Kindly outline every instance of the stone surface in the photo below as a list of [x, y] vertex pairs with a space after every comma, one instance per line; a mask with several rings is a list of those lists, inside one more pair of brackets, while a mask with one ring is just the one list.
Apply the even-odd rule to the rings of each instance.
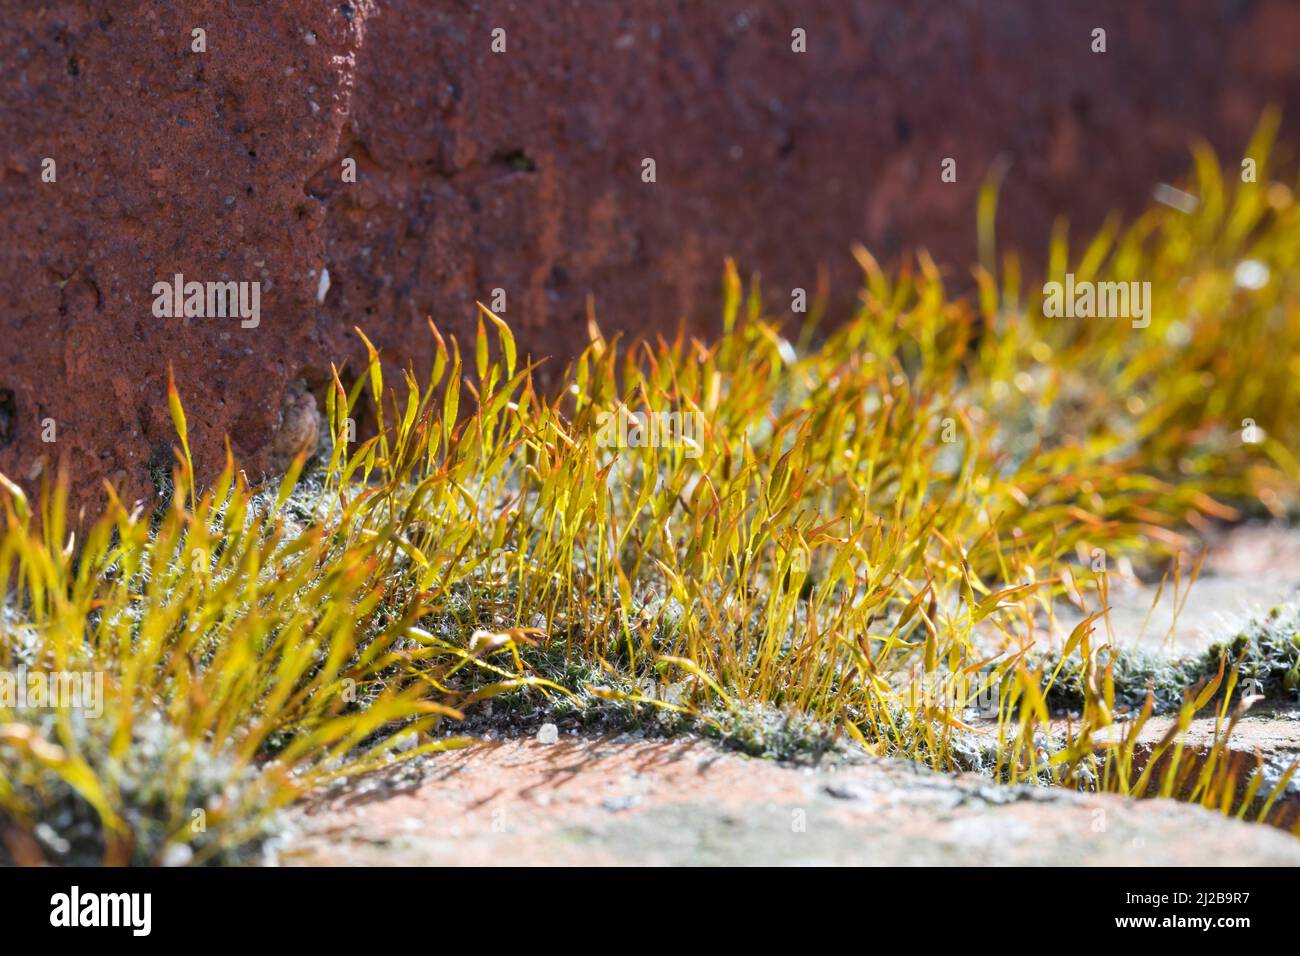
[[[103, 479], [123, 484], [129, 498], [151, 493], [150, 468], [168, 467], [173, 435], [163, 396], [170, 361], [189, 409], [191, 444], [203, 476], [221, 466], [225, 434], [252, 477], [279, 469], [301, 436], [300, 391], [322, 394], [332, 360], [350, 359], [344, 377], [355, 375], [363, 355], [351, 327], [363, 325], [394, 370], [430, 357], [425, 315], [464, 337], [473, 327], [472, 303], [501, 291], [524, 352], [551, 356], [550, 375], [583, 340], [585, 300], [593, 296], [605, 330], [712, 329], [722, 257], [763, 274], [771, 307], [788, 309], [792, 287], [814, 289], [825, 263], [837, 303], [855, 295], [849, 244], [860, 239], [884, 258], [926, 245], [960, 284], [974, 256], [974, 195], [997, 159], [1009, 162], [998, 238], [1037, 251], [1058, 212], [1090, 230], [1109, 207], [1134, 211], [1157, 184], [1186, 170], [1188, 140], [1204, 135], [1233, 159], [1266, 103], [1300, 107], [1300, 9], [1286, 0], [1027, 4], [1014, 0], [933, 0], [912, 4], [831, 0], [431, 3], [420, 0], [130, 2], [10, 4], [0, 26], [0, 471], [31, 484], [63, 462], [73, 474], [80, 503], [94, 502]], [[160, 319], [152, 315], [153, 284], [180, 274], [192, 281], [262, 282], [258, 327], [218, 318]], [[957, 159], [957, 183], [939, 182], [942, 158]], [[1107, 53], [1090, 52], [1092, 28], [1107, 28]], [[791, 53], [792, 29], [807, 30], [807, 54]], [[641, 181], [643, 159], [656, 160], [656, 183]], [[206, 30], [206, 52], [192, 52], [192, 30]], [[341, 181], [345, 159], [357, 161], [357, 182]], [[56, 182], [41, 181], [43, 159], [56, 161]], [[495, 28], [505, 30], [506, 53], [491, 52]]]
[[888, 865], [1300, 865], [1300, 840], [1273, 828], [1231, 821], [1206, 810], [1166, 800], [1139, 801], [1037, 788], [996, 788], [980, 777], [939, 775], [902, 762], [865, 758], [819, 769], [796, 768], [725, 752], [703, 742], [565, 738], [549, 747], [530, 739], [498, 741], [428, 759], [422, 770], [373, 775], [296, 812], [296, 834], [286, 840], [279, 854], [284, 863], [325, 865], [582, 864], [664, 865], [839, 864]]

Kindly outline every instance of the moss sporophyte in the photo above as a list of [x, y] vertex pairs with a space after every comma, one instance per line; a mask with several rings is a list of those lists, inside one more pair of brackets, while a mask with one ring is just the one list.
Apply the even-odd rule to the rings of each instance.
[[[594, 726], [605, 716], [709, 734], [778, 756], [842, 746], [1015, 781], [1187, 799], [1230, 813], [1267, 817], [1275, 785], [1234, 779], [1217, 755], [1195, 763], [1170, 737], [1162, 759], [1136, 763], [1137, 733], [1158, 709], [1183, 728], [1197, 715], [1213, 715], [1222, 740], [1257, 687], [1279, 702], [1296, 698], [1296, 626], [1285, 608], [1205, 658], [1150, 669], [1100, 636], [1110, 568], [1121, 558], [1151, 568], [1187, 552], [1210, 522], [1295, 513], [1299, 486], [1300, 214], [1293, 188], [1270, 180], [1266, 161], [1277, 118], [1268, 116], [1248, 150], [1260, 162], [1258, 184], [1225, 180], [1208, 151], [1197, 151], [1190, 213], [1156, 204], [1126, 231], [1113, 224], [1079, 248], [1059, 226], [1047, 254], [1047, 282], [1140, 283], [1141, 324], [1049, 312], [1013, 257], [981, 263], [972, 295], [954, 297], [926, 256], [888, 271], [859, 247], [864, 285], [856, 311], [831, 328], [817, 300], [800, 326], [764, 315], [762, 290], [725, 268], [721, 336], [618, 346], [592, 320], [588, 345], [566, 368], [558, 391], [542, 390], [506, 323], [484, 307], [468, 354], [430, 325], [436, 352], [428, 378], [386, 381], [377, 353], [347, 386], [336, 372], [323, 404], [329, 438], [318, 458], [303, 449], [275, 487], [251, 488], [231, 455], [212, 482], [196, 482], [180, 381], [168, 391], [178, 448], [159, 508], [137, 507], [107, 490], [102, 517], [71, 534], [62, 486], [49, 480], [38, 496], [0, 478], [0, 579], [11, 583], [0, 617], [0, 669], [103, 674], [103, 716], [0, 702], [0, 853], [29, 860], [234, 860], [264, 836], [274, 810], [333, 780], [471, 742], [464, 731], [486, 718], [560, 712]], [[1062, 599], [1083, 608], [1084, 622], [1064, 634], [1051, 613]], [[953, 675], [929, 693], [904, 675]], [[994, 204], [986, 194], [980, 235], [991, 235]], [[1246, 287], [1238, 282], [1245, 261], [1260, 264]]]

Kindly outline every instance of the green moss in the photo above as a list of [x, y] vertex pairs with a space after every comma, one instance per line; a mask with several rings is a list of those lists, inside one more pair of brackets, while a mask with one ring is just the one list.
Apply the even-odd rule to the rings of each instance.
[[[0, 621], [0, 664], [75, 660], [107, 674], [120, 695], [121, 738], [147, 752], [155, 714], [166, 714], [168, 749], [202, 755], [240, 791], [247, 772], [272, 802], [294, 799], [305, 787], [390, 760], [395, 738], [528, 728], [549, 717], [576, 729], [708, 734], [748, 752], [787, 757], [825, 752], [838, 729], [878, 753], [922, 760], [936, 768], [987, 767], [1012, 780], [1048, 773], [1073, 786], [1088, 768], [1042, 765], [1048, 743], [1002, 732], [998, 754], [954, 731], [952, 716], [898, 696], [890, 678], [978, 656], [982, 625], [1031, 614], [1064, 563], [1095, 549], [1159, 559], [1175, 546], [1151, 530], [1223, 513], [1222, 501], [1283, 508], [1300, 500], [1300, 474], [1289, 450], [1300, 446], [1296, 253], [1300, 208], [1285, 190], [1239, 183], [1199, 157], [1194, 214], [1156, 208], [1125, 233], [1107, 229], [1085, 252], [1057, 233], [1048, 256], [1052, 276], [1071, 267], [1105, 281], [1151, 281], [1150, 325], [1050, 317], [1007, 267], [1000, 286], [983, 271], [974, 296], [953, 298], [927, 259], [888, 272], [861, 250], [864, 290], [854, 313], [823, 335], [812, 321], [800, 332], [764, 314], [757, 282], [747, 291], [731, 264], [724, 275], [722, 333], [709, 343], [677, 339], [621, 348], [596, 327], [554, 391], [541, 392], [506, 323], [484, 309], [472, 345], [436, 337], [430, 379], [386, 383], [377, 350], [350, 386], [327, 389], [326, 422], [336, 437], [364, 404], [376, 418], [363, 442], [326, 444], [326, 459], [294, 487], [248, 489], [233, 462], [206, 491], [195, 483], [180, 383], [167, 391], [181, 454], [152, 461], [161, 506], [150, 516], [115, 507], [78, 535], [72, 555], [57, 494], [43, 514], [14, 483], [0, 481], [0, 568], [21, 585]], [[90, 779], [104, 782], [104, 815], [120, 817], [145, 858], [159, 846], [155, 818], [173, 825], [192, 796], [184, 766], [159, 768], [177, 788], [164, 809], [148, 791], [122, 785], [111, 761], [44, 763], [15, 752], [24, 786], [63, 802], [48, 772], [85, 797]], [[1274, 697], [1297, 691], [1292, 618], [1233, 641], [1233, 663]], [[1121, 702], [1138, 707], [1149, 681], [1166, 709], [1217, 661], [1164, 662], [1118, 652], [1113, 659]], [[633, 408], [698, 424], [687, 442], [613, 438], [607, 424]], [[1080, 663], [1067, 663], [1051, 701], [1064, 710], [1080, 701]], [[1247, 294], [1232, 278], [1246, 256], [1268, 268], [1271, 281]], [[53, 747], [74, 745], [37, 717], [0, 713]], [[242, 802], [212, 838], [222, 848], [248, 839]], [[23, 828], [37, 825], [20, 794], [0, 788], [0, 806]], [[1270, 116], [1250, 150], [1263, 158], [1275, 123]], [[1255, 420], [1264, 442], [1243, 442], [1240, 422]]]
[[[234, 761], [190, 740], [158, 714], [132, 723], [130, 742], [119, 760], [110, 755], [115, 722], [111, 711], [93, 719], [73, 710], [62, 728], [51, 711], [30, 711], [16, 715], [45, 739], [77, 752], [99, 787], [110, 796], [123, 824], [125, 861], [137, 865], [188, 863], [233, 864], [256, 861], [259, 847], [275, 830], [275, 816], [257, 810], [252, 769], [239, 770]], [[0, 742], [0, 766], [6, 767], [7, 784], [12, 788], [10, 808], [22, 806], [22, 817], [37, 823], [29, 829], [11, 809], [0, 808], [0, 832], [16, 827], [29, 832], [47, 863], [87, 866], [103, 863], [109, 840], [99, 814], [83, 792], [64, 775], [26, 759], [14, 745]], [[9, 844], [0, 839], [0, 865], [14, 865]], [[217, 826], [219, 820], [233, 816], [239, 820], [237, 840], [230, 829]]]
[[[1250, 621], [1239, 633], [1214, 643], [1200, 654], [1179, 657], [1138, 649], [1107, 649], [1098, 655], [1097, 663], [1100, 668], [1111, 663], [1117, 705], [1136, 711], [1142, 707], [1151, 691], [1155, 714], [1177, 712], [1187, 693], [1203, 681], [1212, 680], [1219, 672], [1221, 659], [1224, 663], [1225, 684], [1212, 700], [1221, 701], [1227, 688], [1226, 676], [1236, 669], [1239, 677], [1233, 695], [1259, 694], [1276, 703], [1300, 702], [1300, 643], [1300, 605], [1290, 604], [1273, 608], [1269, 612]], [[1076, 655], [1067, 660], [1046, 698], [1050, 707], [1059, 712], [1078, 712], [1083, 708], [1085, 671], [1084, 662]], [[1049, 655], [1037, 659], [1033, 665], [1050, 675], [1058, 665], [1061, 657]]]

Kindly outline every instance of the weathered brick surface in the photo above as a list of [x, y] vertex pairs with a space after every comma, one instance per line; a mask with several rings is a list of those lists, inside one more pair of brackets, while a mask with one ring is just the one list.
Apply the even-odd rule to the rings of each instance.
[[796, 768], [726, 752], [696, 740], [590, 739], [566, 734], [549, 746], [530, 739], [505, 738], [360, 779], [292, 811], [293, 834], [282, 841], [282, 863], [314, 865], [570, 865], [1143, 866], [1300, 866], [1300, 842], [1282, 830], [1233, 820], [1205, 809], [1164, 799], [1133, 801], [1109, 794], [1086, 794], [1055, 788], [998, 786], [981, 776], [939, 774], [903, 761], [860, 758], [814, 768]]
[[[149, 459], [165, 461], [173, 437], [163, 401], [167, 364], [173, 362], [188, 406], [197, 462], [208, 475], [221, 461], [224, 434], [253, 475], [272, 467], [284, 408], [299, 408], [298, 381], [320, 391], [333, 358], [358, 358], [351, 326], [361, 324], [395, 366], [429, 357], [424, 315], [462, 335], [472, 327], [472, 303], [502, 289], [525, 350], [560, 360], [581, 343], [585, 297], [593, 294], [604, 328], [644, 333], [676, 328], [710, 329], [723, 256], [761, 274], [774, 307], [827, 266], [841, 302], [854, 294], [850, 243], [861, 240], [886, 258], [925, 245], [961, 282], [974, 253], [974, 194], [995, 157], [1010, 161], [998, 239], [1038, 249], [1058, 212], [1089, 229], [1108, 208], [1134, 209], [1158, 182], [1184, 170], [1188, 140], [1203, 135], [1234, 158], [1266, 103], [1300, 106], [1300, 9], [1285, 0], [1024, 3], [1020, 0], [947, 0], [907, 4], [821, 0], [431, 3], [421, 1], [93, 3], [6, 3], [0, 31], [0, 471], [25, 480], [65, 458], [85, 502], [104, 478], [125, 482], [129, 495], [149, 494]], [[155, 319], [151, 310], [153, 284], [179, 273], [195, 281], [261, 281], [261, 324], [248, 330], [232, 319]], [[940, 161], [957, 159], [958, 183], [939, 182]], [[1094, 26], [1107, 29], [1107, 54], [1089, 52]], [[808, 54], [791, 53], [793, 28], [807, 30]], [[344, 157], [358, 161], [357, 183], [339, 180]], [[42, 158], [57, 161], [57, 183], [40, 181]], [[193, 28], [207, 30], [207, 52], [190, 51]], [[657, 183], [642, 183], [641, 161], [656, 159]], [[495, 27], [506, 30], [506, 53], [490, 50]], [[57, 442], [41, 441], [43, 420], [54, 420]], [[321, 269], [331, 278], [319, 303]]]

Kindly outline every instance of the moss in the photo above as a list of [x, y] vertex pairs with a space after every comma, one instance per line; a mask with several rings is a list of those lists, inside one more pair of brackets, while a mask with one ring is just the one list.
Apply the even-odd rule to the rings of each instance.
[[1300, 701], [1300, 605], [1290, 604], [1272, 608], [1267, 614], [1253, 620], [1239, 633], [1228, 640], [1214, 644], [1193, 662], [1193, 672], [1200, 677], [1210, 676], [1217, 671], [1220, 657], [1225, 656], [1229, 668], [1238, 667], [1240, 682], [1250, 682], [1249, 690], [1272, 700], [1291, 702]]
[[[1005, 284], [953, 300], [926, 259], [888, 273], [860, 249], [865, 291], [854, 314], [823, 335], [810, 323], [796, 348], [730, 264], [724, 274], [722, 332], [711, 344], [679, 338], [622, 349], [590, 322], [591, 341], [543, 395], [505, 322], [484, 309], [471, 347], [435, 335], [430, 379], [386, 383], [377, 349], [350, 386], [326, 389], [326, 417], [336, 432], [364, 406], [376, 417], [364, 441], [325, 446], [328, 459], [279, 502], [278, 486], [248, 491], [231, 462], [208, 493], [196, 485], [180, 386], [169, 380], [168, 403], [182, 453], [154, 456], [154, 479], [165, 505], [149, 516], [114, 507], [66, 549], [67, 516], [38, 511], [15, 484], [0, 481], [0, 562], [24, 588], [0, 623], [0, 662], [83, 660], [118, 684], [123, 737], [147, 754], [156, 733], [243, 792], [248, 766], [274, 802], [387, 759], [395, 735], [494, 732], [554, 719], [574, 729], [707, 734], [750, 752], [789, 758], [827, 752], [837, 727], [858, 731], [873, 751], [931, 764], [1038, 774], [1051, 742], [1016, 740], [994, 755], [924, 703], [900, 701], [890, 678], [974, 657], [988, 617], [1031, 614], [1041, 596], [1016, 583], [1055, 580], [1064, 562], [1095, 549], [1167, 556], [1174, 536], [1150, 533], [1223, 512], [1222, 500], [1285, 506], [1300, 499], [1300, 478], [1284, 449], [1300, 446], [1293, 355], [1300, 351], [1300, 323], [1294, 262], [1300, 203], [1281, 207], [1198, 162], [1196, 214], [1157, 209], [1124, 235], [1106, 234], [1083, 259], [1102, 281], [1144, 277], [1161, 304], [1148, 325], [1051, 319], [1006, 269]], [[1277, 624], [1231, 642], [1234, 662], [1269, 695], [1295, 693], [1294, 633]], [[1137, 707], [1149, 681], [1166, 709], [1215, 661], [1162, 662], [1120, 653], [1112, 656], [1122, 702]], [[162, 807], [147, 789], [120, 788], [111, 761], [91, 766], [146, 859], [158, 846], [150, 820], [175, 819], [189, 792]], [[609, 436], [625, 410], [683, 416], [699, 426], [687, 442]], [[1249, 254], [1276, 278], [1250, 295], [1231, 293], [1235, 266]], [[38, 760], [18, 769], [36, 799], [65, 800]], [[1078, 706], [1081, 663], [1067, 662], [1053, 704]], [[1050, 769], [1070, 786], [1086, 775], [1089, 751]], [[1047, 258], [1056, 270], [1079, 260], [1059, 233]], [[235, 810], [215, 847], [247, 839]], [[1266, 439], [1246, 444], [1232, 425], [1252, 417]], [[9, 817], [35, 825], [18, 798], [0, 788]], [[157, 713], [172, 715], [169, 728], [149, 729]]]
[[[1238, 634], [1216, 642], [1200, 654], [1174, 658], [1147, 650], [1108, 648], [1097, 656], [1098, 667], [1112, 666], [1116, 705], [1136, 711], [1144, 705], [1149, 691], [1154, 697], [1154, 713], [1173, 713], [1181, 707], [1186, 694], [1197, 685], [1216, 677], [1223, 659], [1225, 682], [1211, 702], [1221, 702], [1227, 689], [1227, 676], [1236, 668], [1239, 677], [1233, 695], [1258, 694], [1275, 703], [1300, 702], [1300, 605], [1292, 604], [1276, 607], [1250, 621]], [[1057, 679], [1047, 695], [1048, 705], [1058, 712], [1079, 712], [1083, 709], [1085, 670], [1083, 661], [1075, 655], [1065, 662]], [[1060, 655], [1046, 655], [1033, 663], [1049, 675], [1060, 663]]]
[[[275, 831], [274, 816], [247, 816], [242, 822], [240, 840], [223, 844], [215, 821], [223, 815], [248, 815], [254, 775], [250, 770], [239, 771], [234, 761], [188, 739], [158, 714], [133, 722], [130, 741], [120, 760], [109, 755], [115, 724], [111, 711], [92, 719], [75, 710], [69, 713], [67, 728], [60, 729], [52, 711], [30, 711], [16, 715], [46, 741], [78, 755], [103, 790], [113, 795], [115, 810], [126, 826], [128, 861], [133, 864], [187, 863], [197, 859], [216, 865], [256, 861], [260, 844]], [[106, 831], [98, 811], [65, 776], [25, 760], [12, 744], [0, 743], [0, 765], [6, 765], [14, 802], [26, 808], [26, 817], [39, 822], [29, 832], [47, 863], [87, 866], [103, 863], [107, 847]], [[9, 828], [29, 829], [0, 807], [0, 834]], [[13, 865], [12, 845], [0, 839], [0, 865]]]

